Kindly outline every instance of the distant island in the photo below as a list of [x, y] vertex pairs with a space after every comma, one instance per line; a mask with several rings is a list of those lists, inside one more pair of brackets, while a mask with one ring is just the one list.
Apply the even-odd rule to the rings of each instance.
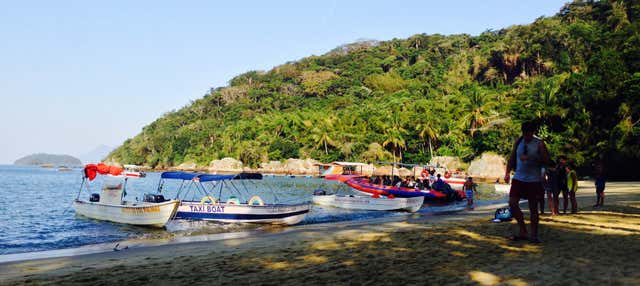
[[38, 166], [42, 165], [51, 166], [62, 166], [73, 167], [80, 166], [83, 164], [79, 159], [69, 155], [58, 155], [52, 154], [38, 153], [23, 157], [15, 161], [13, 165], [25, 165]]

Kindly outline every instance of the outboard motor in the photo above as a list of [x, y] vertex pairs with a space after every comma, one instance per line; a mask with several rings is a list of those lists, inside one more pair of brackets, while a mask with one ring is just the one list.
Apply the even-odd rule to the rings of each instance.
[[322, 189], [318, 189], [314, 190], [314, 191], [313, 195], [317, 196], [326, 195], [326, 191]]
[[100, 195], [97, 193], [92, 193], [90, 196], [89, 201], [92, 202], [99, 202], [100, 200]]
[[143, 202], [157, 203], [164, 202], [165, 200], [164, 196], [160, 194], [144, 194]]
[[162, 202], [166, 201], [163, 195], [159, 194], [155, 195], [155, 202], [159, 203]]

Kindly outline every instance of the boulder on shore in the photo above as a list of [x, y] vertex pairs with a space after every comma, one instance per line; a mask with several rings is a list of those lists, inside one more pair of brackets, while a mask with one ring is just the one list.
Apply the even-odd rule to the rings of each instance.
[[468, 170], [469, 175], [476, 177], [493, 178], [501, 178], [504, 174], [506, 170], [506, 160], [501, 156], [491, 152], [487, 152], [482, 154], [479, 158], [474, 159], [470, 164]]
[[226, 157], [226, 158], [211, 161], [207, 170], [211, 172], [242, 172], [244, 167], [243, 163], [240, 161], [233, 158]]
[[198, 167], [196, 163], [192, 162], [184, 162], [177, 166], [170, 169], [172, 169], [184, 171], [193, 171], [198, 170]]
[[430, 160], [429, 164], [438, 167], [447, 167], [445, 168], [452, 171], [455, 170], [459, 170], [464, 169], [465, 165], [461, 160], [460, 158], [451, 156], [435, 156]]
[[295, 174], [314, 175], [318, 175], [318, 169], [317, 165], [321, 162], [311, 159], [287, 159], [284, 164], [284, 168], [287, 174]]
[[279, 161], [269, 161], [271, 162], [266, 162], [260, 163], [260, 168], [257, 169], [258, 172], [263, 173], [279, 174], [284, 173], [284, 165]]

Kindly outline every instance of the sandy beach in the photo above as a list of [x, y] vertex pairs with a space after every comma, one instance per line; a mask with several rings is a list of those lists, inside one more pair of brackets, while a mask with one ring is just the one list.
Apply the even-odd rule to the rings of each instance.
[[458, 212], [424, 216], [419, 215], [333, 224], [307, 225], [283, 229], [277, 228], [257, 236], [136, 248], [114, 252], [4, 263], [0, 264], [0, 285], [55, 285], [247, 285], [371, 285], [424, 284], [439, 285], [640, 285], [640, 182], [613, 182], [607, 184], [605, 206], [594, 210], [595, 192], [592, 182], [582, 181], [578, 190], [579, 214], [541, 217], [540, 244], [509, 241], [506, 237], [515, 230], [515, 223], [491, 223], [496, 205]]

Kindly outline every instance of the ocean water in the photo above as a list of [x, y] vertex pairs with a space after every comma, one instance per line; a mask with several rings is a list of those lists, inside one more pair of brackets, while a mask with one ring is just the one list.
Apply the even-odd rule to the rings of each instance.
[[[210, 222], [176, 220], [169, 222], [164, 229], [158, 229], [132, 226], [90, 219], [76, 215], [71, 205], [79, 192], [82, 179], [82, 170], [60, 171], [54, 169], [0, 165], [0, 197], [3, 202], [0, 206], [0, 255], [77, 247], [85, 245], [141, 238], [167, 238], [200, 234], [207, 234], [245, 230], [263, 226], [247, 224], [241, 225]], [[268, 202], [272, 202], [277, 198], [279, 202], [290, 203], [311, 201], [314, 190], [319, 188], [331, 191], [350, 192], [342, 183], [315, 178], [297, 177], [266, 177], [256, 187], [262, 190], [260, 195]], [[309, 214], [302, 224], [321, 223], [404, 215], [408, 214], [400, 212], [354, 211], [314, 205]], [[127, 200], [141, 199], [144, 193], [152, 193], [157, 190], [160, 173], [148, 173], [146, 178], [129, 180], [127, 187]], [[89, 192], [85, 187], [80, 193], [80, 198], [87, 199], [90, 192], [99, 192], [102, 181], [100, 176], [89, 185]], [[458, 204], [423, 208], [421, 213], [459, 208], [463, 206], [463, 202]], [[173, 197], [179, 186], [175, 181], [166, 184], [164, 188], [166, 197]], [[482, 188], [478, 200], [492, 200], [498, 198]]]

